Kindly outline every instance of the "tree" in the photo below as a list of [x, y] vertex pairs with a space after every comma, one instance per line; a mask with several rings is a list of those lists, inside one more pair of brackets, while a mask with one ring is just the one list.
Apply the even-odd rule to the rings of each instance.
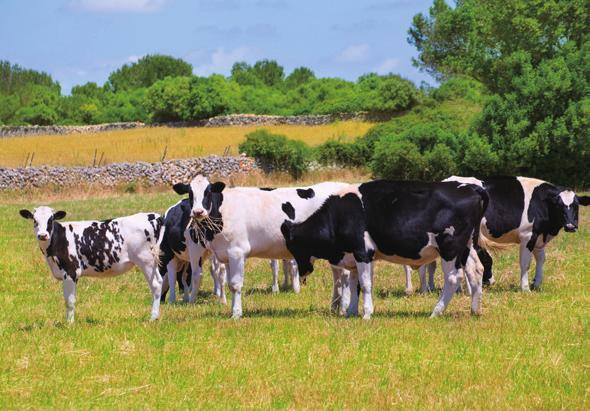
[[466, 75], [482, 81], [492, 91], [503, 92], [502, 83], [514, 74], [518, 74], [518, 62], [514, 60], [514, 53], [525, 52], [525, 59], [534, 67], [538, 66], [543, 60], [555, 57], [566, 43], [572, 42], [579, 48], [590, 32], [590, 10], [587, 0], [515, 0], [511, 1], [497, 0], [457, 0], [452, 8], [443, 0], [435, 0], [427, 16], [421, 13], [414, 16], [407, 40], [417, 48], [419, 55], [414, 64], [440, 79], [448, 78], [456, 75]]
[[156, 82], [167, 77], [192, 76], [192, 66], [183, 60], [163, 55], [147, 55], [139, 60], [135, 63], [124, 65], [110, 75], [107, 84], [107, 88], [111, 89], [115, 92], [126, 90], [149, 87]]
[[270, 87], [275, 87], [279, 85], [283, 82], [284, 78], [284, 71], [283, 67], [278, 64], [275, 60], [264, 59], [256, 62], [252, 68], [253, 74], [266, 85]]
[[291, 72], [285, 79], [285, 84], [288, 89], [291, 89], [306, 83], [316, 78], [314, 72], [310, 69], [306, 67], [298, 67]]
[[260, 85], [260, 81], [253, 72], [252, 67], [248, 63], [244, 62], [237, 62], [232, 66], [231, 73], [231, 79], [237, 83], [241, 85], [248, 85], [255, 86]]

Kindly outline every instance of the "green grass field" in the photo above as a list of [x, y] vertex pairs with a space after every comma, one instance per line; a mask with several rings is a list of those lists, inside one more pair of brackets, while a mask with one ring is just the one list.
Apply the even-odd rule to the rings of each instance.
[[[515, 250], [496, 258], [497, 285], [484, 293], [484, 315], [476, 319], [469, 314], [469, 297], [457, 295], [442, 318], [429, 319], [437, 294], [405, 296], [402, 269], [398, 266], [380, 264], [376, 269], [375, 314], [371, 321], [340, 318], [330, 314], [331, 275], [325, 264], [318, 265], [299, 296], [289, 292], [274, 295], [270, 293], [271, 274], [266, 260], [248, 261], [244, 297], [244, 318], [238, 321], [229, 320], [229, 308], [216, 304], [210, 293], [211, 280], [207, 273], [197, 305], [163, 305], [160, 321], [149, 323], [150, 295], [142, 275], [137, 271], [109, 280], [80, 279], [74, 326], [66, 326], [61, 284], [52, 279], [34, 239], [30, 222], [17, 216], [18, 209], [39, 204], [0, 204], [0, 353], [0, 408], [119, 409], [255, 408], [356, 409], [406, 408], [487, 409], [590, 409], [590, 277], [589, 272], [590, 212], [582, 210], [580, 232], [560, 235], [548, 248], [544, 289], [527, 295], [517, 291], [518, 267]], [[71, 219], [107, 218], [142, 211], [162, 211], [178, 199], [171, 192], [54, 202], [54, 207], [67, 210]]]

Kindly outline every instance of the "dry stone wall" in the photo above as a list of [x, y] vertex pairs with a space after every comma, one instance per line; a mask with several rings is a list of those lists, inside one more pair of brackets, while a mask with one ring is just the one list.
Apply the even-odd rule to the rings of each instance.
[[177, 122], [147, 125], [141, 122], [117, 123], [77, 126], [0, 126], [0, 138], [23, 136], [48, 135], [75, 134], [94, 133], [106, 131], [120, 130], [149, 127], [211, 127], [244, 126], [291, 125], [299, 125], [308, 126], [329, 124], [335, 121], [385, 121], [392, 116], [366, 113], [355, 113], [351, 114], [315, 115], [293, 116], [277, 116], [242, 114], [219, 116], [204, 120], [191, 122]]
[[159, 163], [138, 162], [134, 163], [115, 163], [99, 167], [64, 167], [48, 166], [21, 168], [0, 168], [0, 190], [13, 189], [23, 189], [48, 185], [65, 186], [73, 186], [81, 184], [94, 184], [98, 186], [111, 187], [126, 183], [139, 182], [151, 185], [169, 184], [182, 181], [187, 182], [194, 176], [198, 174], [226, 177], [242, 173], [249, 173], [259, 168], [254, 159], [245, 156], [233, 157], [208, 156], [207, 157], [166, 161]]

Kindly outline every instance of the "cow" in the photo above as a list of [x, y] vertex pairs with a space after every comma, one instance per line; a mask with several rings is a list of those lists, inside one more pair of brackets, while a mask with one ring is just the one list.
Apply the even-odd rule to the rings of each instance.
[[23, 218], [33, 220], [33, 227], [39, 246], [54, 277], [63, 282], [63, 292], [66, 308], [66, 321], [74, 322], [74, 307], [76, 299], [76, 285], [81, 276], [86, 276], [103, 278], [125, 273], [135, 266], [143, 272], [153, 297], [151, 316], [151, 320], [156, 320], [159, 316], [159, 312], [162, 281], [158, 268], [158, 244], [162, 222], [161, 217], [155, 213], [140, 213], [124, 217], [101, 221], [82, 221], [60, 222], [66, 215], [66, 211], [56, 211], [45, 205], [31, 211], [24, 209], [20, 210], [20, 214]]
[[[590, 204], [590, 197], [577, 195], [573, 190], [555, 185], [543, 180], [518, 176], [501, 176], [481, 178], [452, 176], [445, 180], [474, 185], [485, 189], [489, 198], [489, 205], [481, 222], [481, 233], [490, 242], [505, 244], [520, 244], [521, 290], [525, 292], [540, 288], [544, 277], [543, 268], [545, 260], [545, 247], [563, 228], [565, 232], [575, 232], [578, 228], [578, 220], [579, 206], [586, 206]], [[494, 280], [492, 269], [493, 259], [485, 249], [478, 253], [484, 268], [483, 284], [493, 284]], [[528, 273], [533, 256], [536, 261], [535, 275], [532, 285], [529, 286]]]
[[[162, 277], [166, 278], [169, 286], [169, 303], [176, 303], [175, 283], [177, 282], [177, 274], [181, 272], [184, 296], [182, 301], [194, 303], [196, 296], [189, 292], [192, 288], [192, 280], [193, 273], [202, 271], [203, 260], [208, 256], [208, 252], [191, 261], [189, 251], [192, 247], [196, 247], [196, 239], [194, 231], [189, 230], [190, 214], [191, 209], [189, 199], [183, 199], [167, 209], [164, 215], [162, 229], [162, 237], [160, 241], [160, 254], [159, 267]], [[222, 289], [225, 281], [225, 267], [216, 260], [214, 256], [211, 256], [211, 274], [214, 284], [214, 293], [221, 303], [225, 303], [225, 294]], [[187, 275], [190, 270], [191, 276]]]
[[[328, 182], [301, 188], [279, 188], [275, 189], [246, 187], [226, 188], [223, 182], [210, 183], [205, 176], [197, 176], [188, 184], [178, 183], [173, 186], [174, 191], [181, 195], [188, 194], [191, 207], [192, 226], [197, 233], [197, 244], [201, 250], [191, 249], [189, 254], [199, 257], [205, 249], [210, 249], [221, 262], [228, 265], [228, 285], [232, 294], [232, 317], [236, 319], [242, 317], [242, 307], [241, 296], [244, 279], [244, 271], [245, 259], [251, 257], [274, 259], [292, 259], [292, 255], [286, 245], [280, 229], [285, 217], [295, 222], [303, 221], [324, 202], [327, 196], [348, 184]], [[193, 283], [198, 284], [200, 274], [193, 276]]]
[[[188, 227], [190, 220], [190, 199], [183, 199], [167, 209], [164, 215], [162, 235], [160, 250], [160, 272], [165, 282], [162, 293], [162, 299], [165, 299], [165, 293], [170, 290], [169, 303], [176, 303], [176, 293], [174, 285], [177, 281], [181, 287], [184, 302], [195, 302], [189, 294], [191, 289], [192, 267], [190, 263], [189, 248], [196, 246], [197, 238], [193, 228]], [[214, 294], [222, 304], [226, 304], [226, 297], [224, 288], [226, 280], [226, 268], [224, 264], [220, 263], [214, 255], [207, 253], [198, 261], [200, 272], [202, 268], [202, 260], [208, 255], [211, 263], [210, 268], [214, 286]], [[298, 293], [300, 289], [296, 264], [291, 260], [283, 260], [283, 268], [285, 279], [285, 287], [288, 286], [289, 279], [291, 279], [294, 291]], [[279, 292], [278, 278], [279, 264], [278, 260], [271, 260], [271, 269], [273, 273], [273, 279], [272, 292]]]
[[465, 269], [472, 288], [472, 313], [479, 314], [481, 310], [481, 267], [473, 246], [478, 241], [480, 221], [487, 206], [487, 196], [484, 189], [452, 182], [436, 183], [379, 180], [366, 183], [349, 185], [326, 199], [324, 203], [307, 218], [299, 222], [286, 219], [281, 227], [288, 249], [295, 258], [302, 276], [313, 272], [313, 260], [317, 258], [326, 259], [332, 264], [356, 269], [351, 271], [350, 290], [350, 302], [346, 301], [348, 315], [358, 315], [357, 281], [353, 276], [358, 276], [364, 299], [364, 318], [369, 319], [373, 313], [372, 292], [372, 263], [376, 258], [417, 267], [441, 257], [445, 280], [442, 294], [432, 313], [433, 317], [442, 315], [456, 290], [461, 269]]

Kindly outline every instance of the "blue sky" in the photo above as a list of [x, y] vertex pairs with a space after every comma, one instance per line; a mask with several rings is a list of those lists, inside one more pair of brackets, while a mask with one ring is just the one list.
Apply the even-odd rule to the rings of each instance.
[[0, 58], [22, 66], [48, 72], [61, 83], [63, 92], [69, 92], [72, 86], [90, 81], [102, 84], [113, 70], [146, 54], [162, 53], [182, 58], [192, 64], [196, 75], [207, 75], [213, 73], [228, 74], [234, 61], [254, 62], [263, 58], [276, 59], [288, 72], [301, 65], [309, 67], [319, 76], [339, 77], [352, 80], [367, 72], [398, 73], [418, 84], [424, 80], [434, 84], [433, 79], [412, 66], [411, 59], [417, 52], [406, 40], [412, 16], [419, 12], [426, 12], [433, 0], [367, 0], [363, 1], [279, 0], [0, 0]]

